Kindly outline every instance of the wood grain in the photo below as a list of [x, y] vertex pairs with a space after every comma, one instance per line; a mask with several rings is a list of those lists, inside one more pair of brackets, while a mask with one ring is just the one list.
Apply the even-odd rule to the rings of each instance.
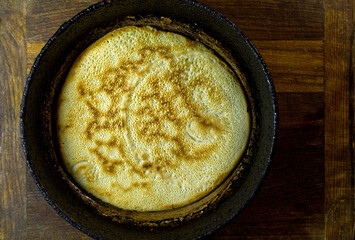
[[67, 21], [82, 10], [100, 1], [97, 0], [77, 0], [73, 1], [69, 0], [63, 0], [59, 1], [49, 0], [37, 1], [33, 0], [29, 1], [29, 5], [27, 11], [27, 20], [28, 30], [27, 37], [29, 42], [40, 41], [47, 42], [49, 38], [53, 35], [64, 22]]
[[8, 2], [6, 1], [1, 1], [0, 14], [0, 62], [1, 66], [0, 71], [0, 171], [0, 239], [24, 239], [26, 236], [26, 200], [25, 196], [26, 188], [26, 167], [24, 158], [21, 150], [19, 124], [20, 109], [19, 109], [26, 73], [25, 69], [26, 63], [26, 24], [25, 17], [26, 3], [20, 0]]
[[257, 194], [250, 204], [230, 225], [216, 233], [211, 239], [223, 239], [227, 236], [231, 239], [288, 239], [292, 238], [299, 239], [324, 239], [324, 219], [323, 215], [324, 189], [324, 167], [323, 163], [324, 155], [323, 141], [324, 137], [323, 127], [324, 105], [324, 98], [323, 93], [279, 93], [280, 131], [278, 150], [269, 173]]
[[325, 97], [325, 204], [325, 233], [326, 239], [354, 239], [354, 171], [353, 173], [354, 159], [351, 155], [350, 114], [350, 87], [353, 83], [352, 55], [354, 36], [353, 14], [354, 8], [354, 2], [345, 0], [331, 1], [326, 0], [325, 3]]
[[324, 31], [324, 9], [322, 0], [274, 0], [270, 1], [250, 0], [235, 0], [231, 1], [211, 0], [203, 0], [201, 2], [219, 11], [236, 24], [246, 33], [248, 37], [254, 40], [322, 40]]
[[40, 193], [29, 172], [27, 172], [27, 177], [28, 179], [26, 188], [27, 190], [26, 199], [27, 197], [27, 219], [29, 219], [26, 226], [27, 232], [27, 239], [38, 239], [55, 240], [62, 239], [71, 240], [86, 239], [88, 240], [92, 238], [83, 233], [76, 229], [67, 222], [59, 215], [55, 211], [45, 200], [42, 194]]
[[[349, 194], [352, 194], [353, 204], [353, 211], [349, 214], [352, 214], [354, 220], [353, 225], [355, 225], [355, 188], [355, 135], [355, 73], [355, 44], [354, 35], [353, 33], [352, 40], [352, 52], [350, 76], [350, 141], [351, 155], [352, 179], [352, 191], [353, 192]], [[355, 6], [353, 6], [353, 11], [352, 15], [353, 21], [353, 32], [354, 34], [355, 18]], [[353, 235], [355, 235], [355, 227], [353, 227]]]
[[[276, 87], [279, 102], [280, 120], [279, 142], [276, 155], [269, 172], [256, 196], [237, 218], [207, 239], [255, 239], [265, 240], [300, 239], [313, 240], [354, 239], [354, 218], [355, 214], [354, 187], [354, 133], [355, 84], [354, 79], [354, 2], [346, 0], [274, 0], [270, 1], [252, 0], [201, 0], [201, 2], [219, 11], [240, 27], [261, 53], [269, 69]], [[44, 199], [26, 168], [20, 141], [19, 120], [19, 109], [24, 83], [35, 58], [48, 40], [63, 23], [85, 8], [99, 0], [18, 0], [10, 1], [0, 0], [0, 178], [0, 239], [90, 239], [59, 216]]]
[[269, 69], [272, 75], [277, 92], [323, 92], [324, 88], [323, 82], [324, 70], [324, 63], [323, 42], [322, 40], [312, 41], [290, 41], [292, 40], [262, 41], [258, 40], [253, 42], [266, 62]]
[[43, 47], [45, 44], [44, 40], [43, 42], [27, 42], [27, 60], [26, 69], [27, 75], [28, 75], [31, 69], [35, 59], [40, 52]]

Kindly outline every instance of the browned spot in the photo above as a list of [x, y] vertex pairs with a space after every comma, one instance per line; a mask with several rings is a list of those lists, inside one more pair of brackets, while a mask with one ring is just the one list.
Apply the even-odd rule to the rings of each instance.
[[72, 125], [68, 124], [64, 126], [63, 130], [66, 130], [72, 127]]
[[93, 119], [96, 120], [97, 120], [97, 118], [101, 115], [102, 115], [99, 109], [90, 102], [92, 101], [87, 100], [86, 103], [86, 105], [89, 109], [93, 116]]
[[133, 164], [128, 161], [127, 161], [131, 167], [131, 169], [129, 171], [134, 174], [136, 174], [143, 178], [145, 178], [146, 177], [144, 173], [145, 169], [141, 168], [142, 167], [137, 167], [137, 166]]
[[208, 130], [212, 129], [217, 132], [221, 132], [222, 131], [222, 127], [220, 123], [215, 120], [216, 119], [210, 118], [201, 117], [198, 119], [198, 123], [201, 128], [203, 128], [203, 130]]
[[116, 171], [116, 167], [123, 164], [123, 162], [121, 161], [119, 161], [115, 160], [117, 161], [113, 161], [109, 162], [111, 163], [105, 164], [106, 171], [112, 174], [114, 174]]
[[102, 195], [107, 197], [110, 198], [112, 197], [112, 193], [109, 192], [104, 190], [105, 191], [101, 191], [101, 193]]
[[105, 144], [104, 143], [104, 142], [100, 140], [95, 140], [95, 144], [99, 147]]
[[81, 96], [85, 96], [86, 94], [85, 86], [84, 88], [82, 81], [80, 84], [79, 82], [77, 89], [79, 93]]
[[[213, 145], [192, 151], [190, 151], [190, 144], [185, 139], [184, 134], [187, 123], [187, 119], [177, 117], [182, 108], [197, 122], [203, 131], [213, 130], [217, 133], [222, 132], [222, 125], [218, 119], [213, 119], [213, 117], [204, 115], [199, 112], [199, 107], [195, 105], [191, 93], [183, 83], [181, 75], [184, 69], [176, 67], [171, 64], [172, 71], [160, 78], [150, 78], [146, 88], [150, 89], [149, 94], [142, 94], [139, 98], [140, 102], [146, 103], [139, 109], [132, 113], [141, 119], [139, 124], [136, 126], [136, 130], [139, 134], [139, 138], [144, 141], [149, 142], [159, 139], [163, 139], [169, 142], [173, 142], [175, 147], [170, 149], [170, 153], [177, 158], [174, 160], [198, 160], [206, 157], [205, 153], [210, 152], [214, 149]], [[163, 126], [164, 122], [169, 123], [174, 126], [177, 133], [176, 135], [166, 132], [167, 129]], [[180, 102], [181, 109], [173, 108], [174, 102]], [[167, 83], [171, 86], [169, 90], [163, 89]], [[169, 159], [169, 156], [162, 153], [165, 159]], [[197, 80], [196, 81], [203, 85], [203, 80]], [[172, 163], [171, 166], [176, 166], [178, 163]], [[155, 105], [150, 104], [153, 101]]]
[[[221, 98], [220, 94], [215, 87], [209, 85], [210, 80], [206, 79], [202, 73], [188, 83], [184, 83], [185, 79], [184, 75], [186, 70], [190, 66], [175, 63], [169, 46], [147, 46], [138, 50], [138, 59], [119, 62], [118, 67], [107, 69], [100, 77], [100, 86], [95, 92], [86, 88], [84, 83], [78, 84], [77, 89], [91, 115], [91, 119], [87, 123], [85, 132], [87, 140], [94, 140], [96, 146], [91, 150], [97, 158], [104, 172], [113, 175], [117, 170], [117, 166], [122, 165], [130, 172], [144, 178], [146, 177], [146, 170], [150, 169], [159, 172], [179, 166], [180, 161], [199, 161], [207, 157], [217, 147], [213, 142], [197, 146], [186, 140], [185, 132], [189, 122], [195, 121], [202, 130], [207, 131], [213, 130], [217, 135], [223, 131], [223, 124], [220, 119], [202, 113], [201, 106], [196, 103], [192, 95], [192, 89], [199, 86], [203, 89], [208, 89], [206, 93], [215, 98]], [[152, 57], [163, 58], [170, 71], [157, 76], [148, 76], [145, 80], [146, 87], [150, 91], [144, 91], [138, 96], [138, 100], [141, 104], [134, 110], [128, 108], [134, 88], [126, 77], [133, 73], [142, 74], [146, 68], [141, 69]], [[123, 135], [123, 132], [136, 132], [139, 140], [148, 143], [155, 142], [162, 140], [168, 143], [169, 148], [149, 155], [149, 161], [141, 165], [133, 159], [129, 158], [127, 152], [130, 148]], [[104, 92], [110, 97], [111, 105], [104, 111], [98, 108], [96, 97], [100, 92]], [[121, 159], [113, 159], [98, 150], [103, 146], [118, 150]], [[115, 134], [107, 141], [95, 139], [94, 133], [100, 130], [107, 130]], [[127, 125], [125, 115], [134, 116], [139, 120], [130, 130]], [[148, 160], [148, 155], [144, 153], [138, 156], [143, 160]], [[146, 187], [141, 183], [136, 183], [130, 187]], [[174, 131], [170, 132], [168, 126], [172, 126]], [[180, 116], [181, 111], [185, 112], [186, 116]], [[125, 191], [129, 190], [118, 186]], [[194, 45], [196, 42], [188, 42]]]
[[86, 138], [90, 140], [92, 139], [92, 133], [91, 131], [94, 125], [96, 125], [96, 123], [94, 122], [90, 122], [87, 126], [85, 130]]
[[148, 183], [144, 182], [140, 183], [136, 182], [132, 184], [134, 187], [147, 187], [148, 185]]
[[108, 146], [112, 147], [117, 146], [117, 140], [114, 138], [110, 140], [107, 144], [107, 146]]
[[151, 55], [156, 54], [161, 57], [167, 59], [171, 59], [170, 48], [166, 46], [148, 46], [142, 48], [138, 51], [142, 58], [144, 59]]
[[144, 153], [140, 154], [140, 158], [143, 160], [147, 160], [148, 159], [148, 155], [145, 151]]
[[90, 183], [93, 183], [95, 180], [95, 176], [91, 173], [87, 173], [85, 176], [86, 180]]
[[96, 156], [98, 160], [101, 165], [103, 171], [111, 175], [115, 173], [116, 171], [116, 167], [124, 164], [122, 160], [113, 160], [108, 157], [104, 156], [98, 149], [92, 149], [91, 152]]
[[144, 168], [148, 169], [152, 167], [152, 164], [150, 163], [145, 163], [141, 166]]

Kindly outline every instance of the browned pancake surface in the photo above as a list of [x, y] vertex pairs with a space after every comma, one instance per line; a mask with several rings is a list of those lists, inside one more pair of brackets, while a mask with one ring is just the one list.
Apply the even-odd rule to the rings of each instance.
[[159, 31], [150, 27], [132, 27], [119, 28], [108, 34], [87, 48], [75, 62], [67, 77], [59, 98], [57, 123], [59, 144], [63, 160], [70, 174], [84, 189], [106, 202], [124, 209], [143, 211], [165, 210], [185, 205], [200, 199], [220, 184], [236, 165], [246, 146], [249, 134], [249, 117], [244, 93], [237, 79], [231, 70], [209, 50], [201, 44], [174, 33]]

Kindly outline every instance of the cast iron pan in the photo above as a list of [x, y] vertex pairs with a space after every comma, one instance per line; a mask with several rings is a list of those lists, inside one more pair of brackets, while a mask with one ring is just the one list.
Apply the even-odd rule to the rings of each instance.
[[[217, 12], [195, 1], [187, 0], [121, 0], [119, 1], [105, 1], [89, 7], [62, 25], [44, 47], [36, 59], [27, 80], [21, 107], [21, 125], [23, 148], [30, 171], [37, 185], [47, 201], [58, 213], [76, 228], [97, 239], [194, 239], [206, 236], [217, 230], [238, 214], [254, 195], [265, 175], [272, 158], [276, 139], [278, 122], [276, 94], [269, 74], [264, 63], [256, 49], [237, 27]], [[244, 87], [252, 118], [252, 130], [248, 147], [240, 163], [227, 179], [214, 191], [206, 197], [188, 206], [169, 211], [142, 213], [118, 209], [102, 202], [80, 188], [67, 173], [63, 166], [57, 150], [55, 124], [56, 100], [58, 92], [72, 63], [85, 48], [105, 34], [114, 29], [127, 25], [150, 25], [163, 30], [177, 32], [193, 39], [197, 39], [209, 47], [233, 69]]]

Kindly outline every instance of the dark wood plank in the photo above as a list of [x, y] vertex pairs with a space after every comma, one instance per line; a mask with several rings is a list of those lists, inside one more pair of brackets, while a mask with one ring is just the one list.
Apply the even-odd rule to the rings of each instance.
[[354, 25], [353, 21], [354, 1], [341, 0], [335, 1], [325, 0], [325, 109], [325, 197], [325, 229], [326, 239], [354, 239], [354, 171], [354, 160], [351, 156], [350, 113], [350, 88], [353, 83], [353, 69], [351, 64], [352, 58], [351, 54], [353, 46], [354, 36]]
[[200, 1], [220, 12], [233, 22], [246, 33], [251, 40], [322, 40], [324, 31], [323, 19], [324, 15], [323, 0], [282, 0], [270, 1], [248, 0], [234, 0], [230, 1], [222, 0], [202, 0]]
[[[352, 186], [353, 208], [353, 212], [351, 213], [353, 217], [355, 223], [355, 188], [354, 190], [355, 182], [355, 48], [354, 35], [352, 38], [352, 56], [351, 63], [352, 63], [350, 71], [350, 137], [351, 151], [351, 155], [352, 163], [351, 161], [352, 173]], [[354, 32], [355, 22], [355, 5], [353, 8], [353, 30]], [[352, 234], [355, 235], [355, 232]], [[353, 231], [355, 231], [354, 228]]]
[[268, 68], [272, 76], [275, 87], [277, 92], [323, 92], [324, 88], [323, 82], [324, 72], [324, 64], [323, 41], [287, 41], [280, 40], [276, 41], [255, 41], [253, 42], [259, 51], [267, 65]]
[[0, 202], [0, 239], [26, 239], [26, 200], [25, 196], [26, 188], [26, 179], [25, 174], [26, 166], [21, 146], [19, 125], [20, 107], [21, 100], [26, 72], [26, 26], [25, 22], [26, 8], [26, 3], [20, 0], [16, 1], [6, 1], [1, 0], [0, 5], [0, 103]]
[[[201, 0], [201, 2], [219, 11], [235, 23], [253, 40], [322, 40], [324, 31], [323, 20], [324, 13], [323, 9], [322, 0], [301, 0], [293, 1], [283, 0], [273, 1], [245, 0], [235, 0], [231, 1], [221, 0]], [[39, 4], [35, 0], [29, 7], [28, 23], [29, 27], [28, 37], [30, 41], [47, 40], [58, 28], [64, 21], [68, 20], [79, 11], [99, 1], [95, 0], [62, 1], [44, 0]]]
[[324, 135], [323, 129], [324, 109], [324, 98], [323, 93], [278, 93], [280, 108], [280, 136], [276, 156], [272, 164], [268, 175], [255, 197], [242, 213], [227, 226], [215, 234], [211, 239], [305, 239], [324, 239], [324, 162], [324, 147], [323, 143]]

